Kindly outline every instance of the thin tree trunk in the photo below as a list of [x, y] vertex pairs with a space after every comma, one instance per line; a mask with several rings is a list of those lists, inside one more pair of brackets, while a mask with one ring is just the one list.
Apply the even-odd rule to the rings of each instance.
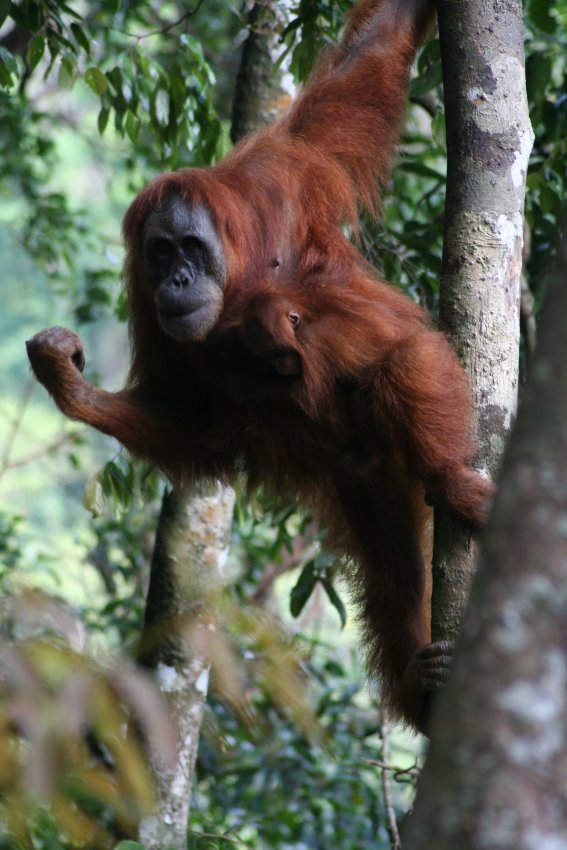
[[[438, 7], [447, 125], [448, 169], [445, 227], [440, 309], [442, 326], [452, 339], [468, 373], [478, 419], [479, 450], [475, 465], [492, 477], [496, 477], [516, 409], [519, 348], [519, 323], [525, 183], [528, 159], [533, 140], [525, 89], [522, 6], [520, 0], [470, 0], [466, 3], [438, 0]], [[477, 554], [477, 539], [455, 518], [444, 515], [437, 518], [433, 573], [432, 630], [434, 639], [454, 639], [460, 625]]]
[[234, 502], [233, 490], [199, 484], [187, 491], [174, 491], [164, 496], [152, 562], [145, 621], [139, 655], [140, 663], [154, 670], [159, 687], [168, 700], [172, 718], [177, 728], [177, 757], [174, 765], [155, 764], [158, 806], [151, 817], [145, 819], [140, 826], [140, 839], [149, 850], [158, 850], [166, 846], [172, 850], [184, 850], [187, 846], [187, 824], [200, 730], [208, 686], [210, 663], [204, 652], [199, 651], [199, 641], [188, 642], [185, 638], [189, 624], [194, 635], [196, 629], [208, 627], [215, 592], [222, 583], [222, 571], [227, 555]]
[[245, 135], [263, 125], [270, 124], [289, 103], [290, 99], [287, 92], [282, 88], [282, 72], [273, 68], [277, 58], [277, 40], [275, 36], [275, 10], [266, 3], [255, 3], [248, 16], [249, 34], [243, 48], [240, 66], [236, 82], [235, 98], [233, 104], [231, 134], [232, 141], [236, 143]]
[[564, 631], [567, 618], [567, 376], [565, 353], [567, 330], [567, 246], [564, 242], [559, 258], [559, 269], [543, 311], [538, 343], [525, 394], [502, 473], [502, 480], [491, 523], [483, 542], [479, 568], [465, 620], [453, 676], [441, 700], [429, 756], [419, 783], [416, 803], [404, 846], [405, 850], [564, 850], [567, 846], [567, 648]]

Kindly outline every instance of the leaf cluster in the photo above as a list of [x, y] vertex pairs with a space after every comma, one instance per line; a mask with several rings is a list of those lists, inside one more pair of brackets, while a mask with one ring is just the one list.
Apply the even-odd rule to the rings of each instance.
[[133, 716], [146, 739], [153, 741], [162, 757], [172, 759], [173, 747], [169, 720], [154, 685], [147, 678], [116, 660], [101, 663], [75, 647], [82, 627], [70, 610], [37, 593], [2, 600], [4, 623], [11, 622], [14, 633], [22, 636], [0, 641], [0, 802], [3, 848], [58, 848], [82, 846], [103, 850], [115, 845], [117, 835], [131, 833], [142, 816], [147, 815], [153, 808], [153, 787], [147, 759], [138, 736], [127, 730]]

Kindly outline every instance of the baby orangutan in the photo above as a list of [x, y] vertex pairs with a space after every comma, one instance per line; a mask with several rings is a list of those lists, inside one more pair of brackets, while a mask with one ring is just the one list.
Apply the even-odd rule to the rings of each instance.
[[466, 376], [452, 348], [443, 335], [429, 326], [423, 312], [408, 300], [404, 303], [414, 326], [411, 332], [396, 300], [396, 312], [389, 310], [382, 283], [368, 288], [368, 297], [326, 277], [315, 275], [304, 288], [259, 289], [243, 303], [239, 302], [225, 319], [225, 327], [236, 327], [242, 345], [258, 361], [248, 360], [245, 370], [228, 374], [227, 389], [232, 400], [240, 404], [255, 402], [297, 406], [306, 416], [342, 434], [346, 453], [340, 461], [356, 464], [359, 475], [371, 470], [374, 481], [393, 469], [414, 484], [421, 482], [429, 504], [446, 508], [476, 527], [486, 519], [494, 485], [468, 464], [475, 448], [471, 427], [472, 411]]

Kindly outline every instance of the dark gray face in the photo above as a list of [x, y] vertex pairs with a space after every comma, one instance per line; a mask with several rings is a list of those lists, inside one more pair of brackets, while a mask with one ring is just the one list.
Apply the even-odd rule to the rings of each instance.
[[168, 199], [149, 216], [144, 227], [143, 239], [144, 261], [147, 278], [153, 292], [158, 321], [163, 331], [178, 342], [199, 342], [205, 339], [218, 320], [223, 304], [223, 291], [226, 275], [226, 265], [222, 243], [208, 211], [204, 206], [191, 207], [175, 196]]

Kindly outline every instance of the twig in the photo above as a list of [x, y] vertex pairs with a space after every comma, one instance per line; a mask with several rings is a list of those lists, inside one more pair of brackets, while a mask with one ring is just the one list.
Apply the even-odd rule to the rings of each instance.
[[317, 523], [311, 522], [308, 527], [305, 534], [297, 536], [294, 540], [291, 552], [283, 555], [281, 563], [268, 565], [258, 586], [250, 600], [251, 604], [261, 605], [269, 594], [276, 579], [281, 575], [303, 565], [313, 556], [315, 544], [314, 540], [317, 530]]
[[233, 837], [226, 833], [221, 834], [215, 833], [199, 833], [191, 831], [190, 833], [195, 845], [204, 840], [219, 840], [224, 841], [241, 846], [246, 847], [247, 845], [243, 840], [237, 837]]
[[[383, 795], [387, 817], [387, 828], [390, 840], [391, 850], [402, 850], [402, 845], [397, 823], [393, 802], [390, 770], [383, 768], [381, 774]], [[389, 726], [381, 715], [379, 725], [381, 742], [382, 760], [386, 766], [389, 762]]]
[[370, 765], [391, 773], [395, 782], [407, 782], [414, 781], [419, 775], [420, 771], [416, 762], [411, 767], [405, 768], [387, 763], [381, 760], [373, 759], [363, 759], [363, 764]]
[[0, 479], [9, 467], [9, 460], [15, 440], [20, 429], [21, 423], [34, 388], [35, 380], [33, 377], [29, 376], [17, 411], [8, 434], [0, 462]]
[[196, 6], [185, 13], [177, 20], [163, 27], [144, 34], [138, 35], [128, 32], [117, 27], [109, 27], [108, 29], [120, 33], [128, 38], [132, 38], [138, 41], [155, 36], [163, 35], [182, 24], [188, 19], [198, 13], [205, 0], [198, 0]]
[[73, 443], [79, 438], [79, 434], [69, 433], [62, 433], [58, 438], [23, 457], [17, 459], [3, 464], [0, 470], [0, 477], [6, 471], [27, 465], [32, 462], [39, 460], [46, 455], [59, 448], [67, 443]]

